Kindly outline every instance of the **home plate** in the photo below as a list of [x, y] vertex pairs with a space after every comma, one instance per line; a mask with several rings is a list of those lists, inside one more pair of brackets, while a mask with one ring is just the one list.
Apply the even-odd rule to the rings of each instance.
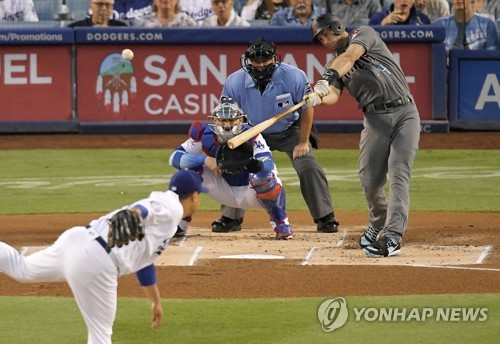
[[219, 256], [220, 259], [283, 259], [286, 257], [282, 256], [275, 255], [257, 254], [236, 254], [234, 255], [227, 255]]

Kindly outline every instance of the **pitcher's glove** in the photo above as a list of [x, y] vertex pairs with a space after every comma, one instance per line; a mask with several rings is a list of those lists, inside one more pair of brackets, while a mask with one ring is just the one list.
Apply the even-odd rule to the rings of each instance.
[[250, 142], [246, 142], [239, 146], [234, 149], [230, 149], [226, 142], [220, 145], [217, 151], [216, 156], [217, 167], [223, 171], [234, 172], [239, 170], [247, 166], [252, 160], [256, 160], [253, 157], [253, 148]]
[[140, 242], [145, 236], [143, 219], [139, 213], [133, 210], [129, 210], [125, 209], [118, 212], [108, 220], [109, 227], [108, 234], [108, 242], [107, 244], [110, 249], [116, 246], [120, 248], [124, 245], [128, 245], [130, 241], [135, 241], [137, 238]]

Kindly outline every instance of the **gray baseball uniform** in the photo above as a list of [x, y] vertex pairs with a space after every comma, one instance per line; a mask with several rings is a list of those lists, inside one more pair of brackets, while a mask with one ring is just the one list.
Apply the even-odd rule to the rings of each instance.
[[[345, 50], [351, 44], [360, 44], [366, 49], [366, 53], [357, 60], [351, 70], [340, 79], [340, 92], [345, 87], [358, 102], [364, 113], [364, 128], [361, 134], [360, 144], [359, 175], [362, 189], [368, 203], [370, 224], [377, 228], [384, 228], [385, 235], [400, 240], [406, 228], [409, 209], [409, 185], [412, 168], [418, 146], [420, 134], [420, 121], [418, 111], [401, 68], [385, 44], [372, 27], [360, 26], [350, 33]], [[384, 189], [388, 174], [389, 178], [389, 200], [387, 201]], [[328, 64], [328, 67], [338, 55], [336, 54]]]

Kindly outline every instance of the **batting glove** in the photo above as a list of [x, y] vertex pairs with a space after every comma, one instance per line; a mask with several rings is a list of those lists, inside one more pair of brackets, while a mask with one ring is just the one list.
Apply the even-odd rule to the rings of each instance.
[[322, 99], [316, 92], [312, 92], [304, 97], [307, 105], [310, 107], [312, 107], [320, 105], [322, 101]]
[[321, 98], [325, 97], [326, 96], [331, 92], [330, 87], [328, 81], [323, 79], [319, 79], [321, 80], [318, 80], [314, 87], [314, 92]]

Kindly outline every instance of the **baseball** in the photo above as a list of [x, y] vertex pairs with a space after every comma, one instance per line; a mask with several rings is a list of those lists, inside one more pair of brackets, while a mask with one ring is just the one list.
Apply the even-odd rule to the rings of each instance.
[[130, 49], [124, 49], [121, 54], [122, 54], [122, 56], [125, 60], [129, 60], [129, 61], [133, 59], [134, 55], [133, 51]]

